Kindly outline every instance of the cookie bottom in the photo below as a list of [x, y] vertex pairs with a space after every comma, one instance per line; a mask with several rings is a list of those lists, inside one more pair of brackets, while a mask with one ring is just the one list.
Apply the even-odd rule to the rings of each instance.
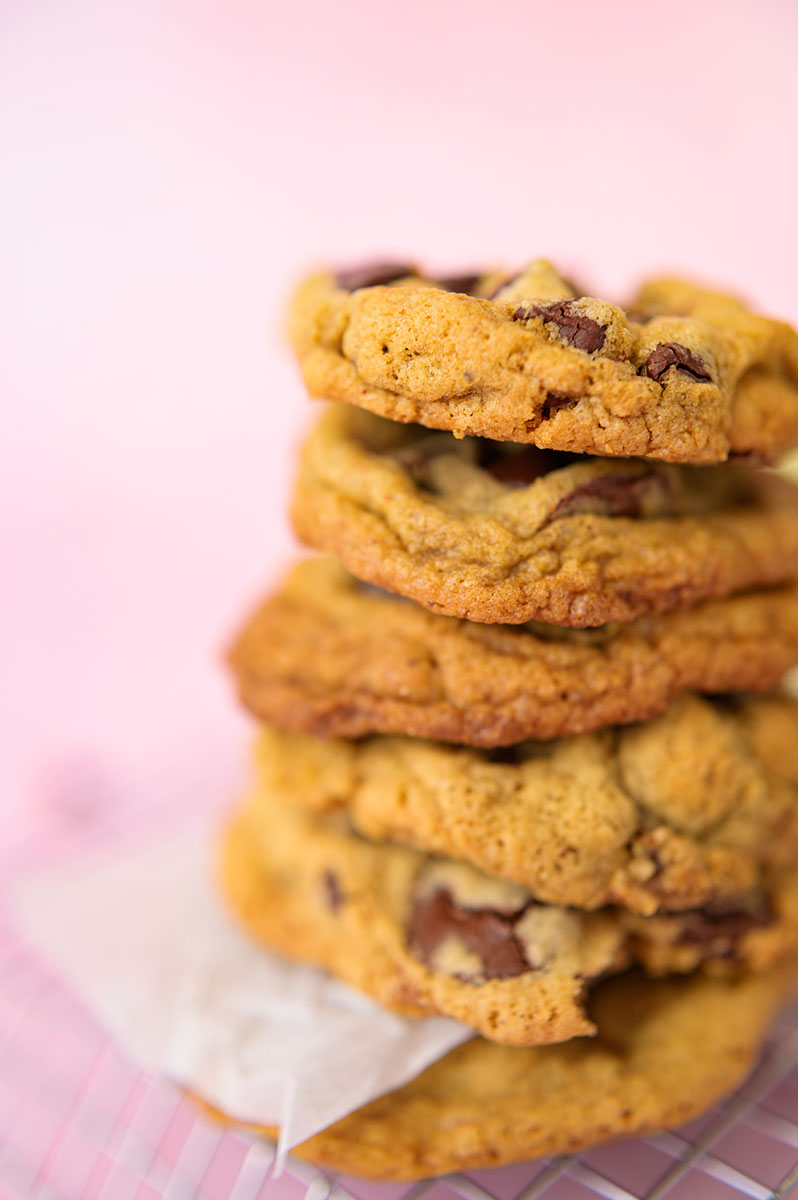
[[[404, 1087], [368, 1104], [298, 1147], [293, 1153], [319, 1165], [349, 1174], [384, 1180], [413, 1180], [455, 1171], [490, 1167], [585, 1149], [605, 1141], [674, 1128], [697, 1116], [737, 1086], [752, 1066], [772, 1017], [797, 983], [794, 962], [732, 982], [696, 976], [688, 979], [651, 981], [633, 973], [604, 982], [591, 997], [591, 1013], [598, 1027], [598, 1036], [546, 1047], [510, 1048], [475, 1038], [444, 1057]], [[271, 1136], [274, 1130], [254, 1124], [249, 1127]]]

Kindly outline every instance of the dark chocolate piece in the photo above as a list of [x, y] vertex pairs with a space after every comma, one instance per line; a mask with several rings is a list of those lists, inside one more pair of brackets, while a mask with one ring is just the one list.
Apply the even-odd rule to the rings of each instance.
[[736, 954], [738, 942], [753, 929], [765, 927], [773, 922], [773, 913], [765, 900], [755, 908], [713, 912], [711, 908], [685, 914], [681, 940], [686, 943], [698, 945], [717, 957], [732, 957]]
[[592, 479], [578, 486], [560, 501], [548, 516], [549, 521], [580, 511], [616, 516], [640, 517], [647, 493], [660, 482], [657, 476], [651, 475], [635, 476], [607, 475]]
[[532, 305], [522, 305], [513, 312], [513, 320], [525, 320], [539, 316], [544, 322], [556, 325], [562, 335], [571, 345], [588, 353], [594, 353], [603, 347], [605, 340], [605, 329], [596, 321], [575, 309], [572, 301], [561, 301], [546, 306]]
[[529, 971], [534, 968], [526, 959], [523, 948], [514, 931], [515, 924], [528, 906], [515, 913], [507, 914], [489, 908], [469, 909], [456, 904], [448, 888], [441, 888], [430, 895], [415, 899], [409, 921], [408, 938], [411, 949], [425, 962], [429, 964], [439, 946], [450, 937], [456, 938], [469, 951], [479, 957], [483, 965], [481, 975], [485, 978], [506, 979]]
[[546, 398], [546, 402], [541, 409], [541, 416], [543, 420], [548, 420], [554, 412], [561, 410], [575, 407], [579, 402], [578, 398], [552, 390], [547, 393]]
[[651, 379], [661, 383], [672, 366], [684, 371], [697, 381], [702, 382], [712, 382], [712, 377], [700, 358], [686, 347], [676, 343], [661, 343], [649, 355], [644, 365], [645, 372]]

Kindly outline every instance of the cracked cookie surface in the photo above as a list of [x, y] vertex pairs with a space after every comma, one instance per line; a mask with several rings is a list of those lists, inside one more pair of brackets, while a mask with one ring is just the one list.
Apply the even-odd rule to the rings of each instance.
[[655, 280], [644, 285], [627, 312], [606, 301], [581, 295], [547, 263], [538, 260], [507, 281], [495, 273], [437, 281], [420, 275], [406, 263], [310, 277], [298, 290], [291, 305], [290, 331], [307, 387], [313, 396], [352, 403], [388, 418], [457, 433], [532, 444], [546, 448], [617, 457], [648, 457], [677, 462], [713, 463], [734, 455], [754, 455], [769, 461], [798, 441], [798, 334], [786, 324], [755, 315], [734, 297], [676, 280]]
[[[563, 1044], [521, 1049], [502, 1046], [476, 1037], [445, 1056], [404, 1087], [374, 1101], [316, 1136], [291, 1153], [332, 1169], [369, 1178], [406, 1180], [498, 1165], [585, 1149], [613, 1138], [625, 1138], [679, 1127], [737, 1087], [753, 1064], [773, 1016], [795, 989], [796, 963], [788, 963], [770, 971], [732, 981], [700, 977], [653, 981], [632, 973], [601, 983], [590, 998], [590, 1014], [597, 1027], [597, 1036]], [[272, 1136], [274, 1129], [250, 1126]]]
[[787, 581], [798, 573], [798, 488], [768, 471], [729, 467], [697, 467], [563, 455], [534, 448], [430, 432], [419, 426], [404, 426], [350, 406], [329, 405], [303, 451], [292, 514], [297, 533], [311, 545], [337, 554], [355, 576], [446, 614], [484, 622], [522, 623], [532, 619], [579, 628], [632, 619], [642, 614], [687, 608], [704, 599]]
[[494, 1041], [514, 1045], [548, 1044], [595, 1031], [584, 1006], [589, 982], [639, 961], [655, 974], [702, 968], [715, 973], [766, 968], [790, 952], [798, 939], [798, 879], [793, 871], [775, 873], [735, 905], [642, 917], [619, 907], [588, 911], [539, 903], [527, 889], [449, 859], [434, 858], [397, 845], [372, 843], [352, 833], [343, 816], [314, 817], [292, 808], [260, 786], [248, 808], [232, 825], [225, 843], [222, 867], [223, 890], [243, 925], [274, 950], [322, 966], [392, 1010], [411, 1016], [438, 1014], [458, 1018]]
[[360, 583], [333, 558], [315, 558], [296, 565], [278, 592], [259, 607], [239, 633], [229, 656], [242, 702], [257, 718], [291, 732], [356, 738], [375, 733], [395, 733], [489, 747], [582, 732], [655, 716], [680, 691], [733, 692], [771, 689], [798, 659], [798, 588], [784, 587], [708, 602], [684, 612], [643, 617], [631, 623], [585, 632], [544, 625], [487, 625], [434, 614], [417, 604]]
[[592, 909], [615, 903], [644, 914], [706, 906], [732, 908], [758, 885], [763, 869], [790, 869], [798, 849], [798, 701], [785, 697], [718, 703], [687, 695], [675, 703], [665, 715], [649, 723], [541, 743], [529, 741], [497, 754], [403, 737], [374, 737], [361, 742], [329, 741], [264, 728], [256, 751], [262, 790], [310, 813], [343, 813], [358, 832], [375, 841], [388, 840], [467, 862], [483, 871], [520, 884], [546, 903]]

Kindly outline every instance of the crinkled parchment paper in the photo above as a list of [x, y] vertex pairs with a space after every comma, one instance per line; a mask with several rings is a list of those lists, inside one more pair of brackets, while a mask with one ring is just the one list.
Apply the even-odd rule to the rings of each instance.
[[16, 883], [11, 904], [21, 934], [81, 997], [136, 1065], [173, 1079], [237, 1120], [279, 1126], [278, 1167], [286, 1151], [375, 1097], [397, 1088], [472, 1034], [465, 1026], [445, 1019], [405, 1020], [383, 1011], [371, 1001], [315, 969], [286, 962], [252, 942], [229, 917], [215, 893], [214, 835], [205, 826], [145, 849], [43, 871]]

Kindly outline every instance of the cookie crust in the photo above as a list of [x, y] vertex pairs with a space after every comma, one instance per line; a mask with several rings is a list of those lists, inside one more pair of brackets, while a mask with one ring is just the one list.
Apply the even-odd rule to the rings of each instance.
[[[702, 1113], [739, 1084], [751, 1068], [773, 1016], [796, 988], [796, 963], [731, 982], [698, 977], [654, 982], [633, 973], [603, 982], [592, 995], [590, 1006], [598, 1036], [546, 1047], [508, 1048], [477, 1038], [452, 1051], [404, 1087], [370, 1103], [291, 1152], [327, 1168], [374, 1179], [408, 1180], [579, 1151], [603, 1142], [675, 1128]], [[275, 1130], [253, 1125], [253, 1129], [272, 1137]]]
[[546, 903], [592, 909], [615, 903], [642, 914], [705, 907], [732, 908], [758, 885], [763, 868], [789, 869], [798, 849], [798, 701], [782, 696], [717, 705], [695, 696], [684, 696], [653, 723], [560, 739], [549, 744], [523, 743], [502, 756], [405, 737], [375, 737], [361, 742], [329, 741], [263, 729], [257, 747], [257, 769], [263, 791], [309, 813], [343, 814], [359, 833], [375, 841], [388, 840], [469, 863], [480, 870], [517, 883]]
[[[315, 548], [336, 553], [356, 577], [417, 601], [433, 611], [488, 623], [524, 623], [531, 619], [579, 628], [632, 619], [642, 614], [686, 609], [702, 600], [787, 581], [798, 573], [798, 488], [768, 472], [729, 468], [695, 468], [591, 458], [565, 463], [542, 456], [549, 471], [520, 486], [499, 476], [513, 449], [397, 425], [352, 407], [330, 405], [308, 440], [302, 458], [292, 513], [297, 534]], [[485, 468], [478, 457], [494, 450], [505, 460]]]
[[790, 586], [708, 602], [685, 612], [638, 618], [635, 622], [587, 633], [548, 626], [492, 626], [434, 614], [419, 605], [359, 583], [332, 557], [309, 559], [296, 566], [276, 594], [266, 600], [244, 624], [228, 657], [242, 702], [258, 719], [290, 732], [356, 738], [375, 733], [393, 733], [486, 747], [506, 746], [528, 738], [545, 739], [654, 717], [681, 691], [735, 692], [771, 689], [798, 659], [798, 589]]
[[538, 260], [504, 283], [495, 273], [457, 281], [434, 281], [401, 264], [377, 273], [316, 274], [301, 284], [292, 302], [288, 327], [311, 396], [351, 403], [391, 419], [454, 432], [583, 453], [698, 463], [719, 462], [731, 455], [756, 455], [768, 461], [798, 441], [798, 335], [788, 325], [755, 315], [736, 298], [677, 280], [655, 280], [645, 284], [627, 312], [606, 301], [581, 295], [546, 262]]

